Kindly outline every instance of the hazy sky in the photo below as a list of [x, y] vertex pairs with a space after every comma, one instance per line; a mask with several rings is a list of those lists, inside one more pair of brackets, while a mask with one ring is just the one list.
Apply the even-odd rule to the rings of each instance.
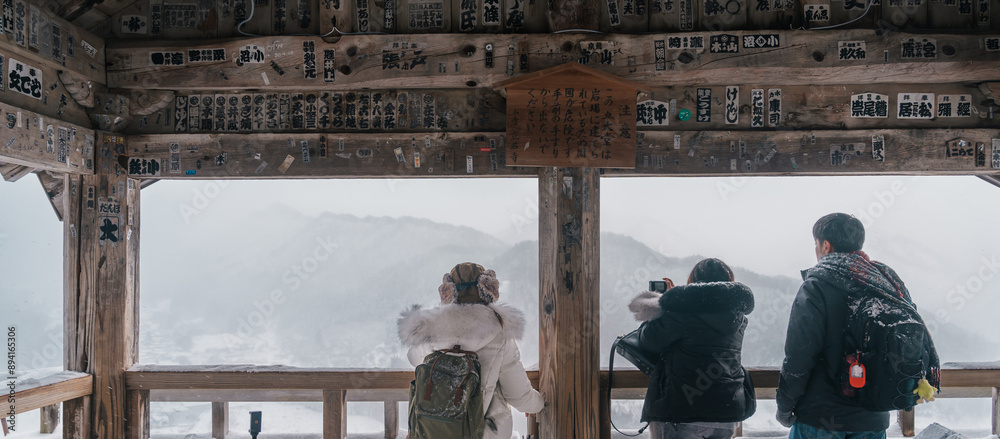
[[[764, 274], [793, 276], [815, 263], [811, 226], [817, 218], [829, 212], [842, 211], [858, 215], [866, 225], [868, 236], [865, 247], [872, 257], [896, 267], [920, 304], [948, 311], [950, 317], [987, 333], [992, 311], [1000, 307], [1000, 276], [988, 262], [1000, 258], [1000, 234], [993, 225], [1000, 219], [1000, 190], [974, 177], [887, 177], [671, 178], [603, 178], [601, 184], [602, 230], [631, 236], [669, 256], [710, 255]], [[537, 239], [537, 181], [519, 179], [245, 181], [241, 182], [163, 181], [143, 190], [142, 214], [147, 218], [173, 214], [189, 221], [195, 231], [201, 217], [232, 214], [236, 205], [252, 209], [287, 209], [314, 216], [326, 211], [359, 215], [412, 216], [479, 229], [511, 243], [525, 239]], [[17, 183], [0, 183], [0, 202], [6, 214], [0, 216], [0, 289], [35, 281], [61, 293], [61, 239], [61, 229], [36, 179], [28, 177]], [[28, 245], [51, 255], [37, 262], [21, 256]], [[47, 273], [33, 278], [26, 273]], [[231, 223], [238, 228], [238, 216]]]

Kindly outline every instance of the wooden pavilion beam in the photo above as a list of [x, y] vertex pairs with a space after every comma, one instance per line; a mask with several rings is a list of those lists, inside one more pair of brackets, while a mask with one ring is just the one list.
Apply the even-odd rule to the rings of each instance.
[[[996, 126], [996, 120], [989, 118], [990, 97], [977, 84], [859, 84], [835, 86], [789, 86], [770, 82], [736, 88], [731, 102], [726, 86], [655, 87], [641, 98], [646, 129], [697, 130], [784, 129], [800, 130], [886, 128], [987, 128]], [[506, 129], [505, 99], [498, 92], [479, 87], [465, 89], [328, 91], [319, 89], [298, 90], [286, 93], [273, 92], [185, 93], [172, 99], [161, 108], [139, 116], [133, 102], [130, 113], [133, 121], [124, 131], [131, 134], [258, 133], [299, 132], [327, 133], [331, 131], [375, 133], [501, 131]], [[937, 108], [928, 108], [934, 119], [898, 117], [900, 94], [933, 94]], [[709, 121], [693, 117], [699, 105], [699, 90], [711, 93]], [[577, 84], [568, 89], [575, 93], [590, 93]], [[678, 116], [685, 109], [693, 115], [687, 121]], [[732, 102], [735, 111], [727, 121], [727, 107]], [[876, 97], [882, 102], [879, 113], [875, 110]]]
[[[70, 72], [101, 84], [106, 83], [105, 59], [105, 43], [103, 39], [84, 29], [69, 22], [47, 8], [28, 0], [12, 0], [15, 24], [9, 32], [10, 36], [6, 38], [0, 38], [0, 52], [11, 58], [59, 71]], [[43, 82], [41, 87], [48, 87], [49, 83]], [[56, 77], [52, 76], [47, 81], [55, 81]]]
[[5, 181], [11, 182], [15, 182], [27, 175], [34, 172], [34, 168], [13, 163], [0, 163], [0, 176], [2, 176]]
[[0, 162], [25, 166], [30, 168], [77, 174], [93, 174], [94, 132], [88, 128], [66, 122], [7, 104], [0, 103], [0, 119], [5, 125], [4, 135], [0, 135]]
[[47, 171], [38, 171], [36, 174], [57, 217], [62, 222], [65, 210], [65, 180], [62, 174], [57, 174]]
[[[875, 30], [802, 31], [738, 31], [635, 35], [621, 34], [469, 34], [456, 39], [454, 34], [346, 35], [333, 44], [316, 37], [268, 37], [235, 39], [194, 44], [190, 41], [125, 41], [108, 50], [108, 85], [112, 88], [222, 91], [248, 89], [287, 90], [317, 88], [336, 90], [371, 88], [461, 88], [491, 85], [514, 76], [575, 61], [650, 87], [710, 84], [725, 85], [773, 83], [778, 77], [783, 85], [848, 85], [853, 84], [978, 82], [997, 81], [1000, 58], [986, 48], [984, 35], [883, 33]], [[864, 44], [864, 59], [841, 59], [840, 42], [858, 42]], [[736, 38], [735, 53], [722, 53], [712, 48], [712, 38], [724, 35]], [[221, 49], [219, 60], [205, 61], [217, 49]], [[307, 51], [315, 62], [305, 63]]]
[[[535, 177], [536, 168], [506, 167], [503, 133], [369, 134], [209, 134], [128, 136], [127, 157], [119, 157], [132, 178], [187, 179], [442, 177]], [[918, 174], [983, 175], [997, 174], [998, 170], [991, 167], [992, 139], [1000, 139], [1000, 129], [891, 130], [805, 131], [640, 131], [635, 169], [605, 169], [605, 175], [629, 176], [816, 175]], [[875, 160], [872, 150], [873, 140], [884, 142], [883, 160]], [[966, 139], [965, 146], [947, 144], [956, 139]], [[979, 151], [986, 157], [976, 166]]]

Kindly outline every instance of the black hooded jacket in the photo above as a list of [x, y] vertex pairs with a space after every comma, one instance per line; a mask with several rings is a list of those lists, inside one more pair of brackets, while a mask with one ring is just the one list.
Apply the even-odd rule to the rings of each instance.
[[660, 354], [662, 359], [651, 375], [642, 414], [642, 421], [681, 422], [735, 422], [745, 420], [754, 413], [756, 406], [754, 391], [748, 373], [741, 363], [741, 352], [744, 332], [748, 321], [746, 315], [754, 309], [753, 293], [746, 285], [734, 282], [712, 282], [683, 285], [672, 288], [661, 296], [651, 292], [642, 293], [629, 306], [638, 319], [646, 321], [639, 327], [639, 343], [642, 348]]
[[798, 421], [823, 430], [844, 432], [881, 431], [889, 427], [889, 412], [874, 412], [863, 409], [842, 395], [840, 380], [842, 368], [846, 368], [845, 355], [845, 330], [851, 299], [870, 289], [880, 289], [910, 301], [909, 294], [893, 270], [868, 258], [862, 252], [856, 254], [834, 253], [824, 256], [816, 266], [802, 272], [803, 282], [793, 302], [785, 343], [785, 359], [782, 366], [776, 398], [778, 409], [785, 412], [793, 412]]

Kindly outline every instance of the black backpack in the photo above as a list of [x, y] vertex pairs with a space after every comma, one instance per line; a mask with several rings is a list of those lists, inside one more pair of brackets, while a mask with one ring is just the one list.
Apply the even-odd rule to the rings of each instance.
[[914, 305], [907, 300], [876, 291], [871, 291], [849, 301], [848, 321], [845, 330], [845, 366], [841, 369], [842, 394], [867, 410], [878, 411], [908, 410], [916, 404], [918, 397], [914, 392], [920, 379], [925, 378], [936, 388], [940, 388], [940, 364], [932, 339]]

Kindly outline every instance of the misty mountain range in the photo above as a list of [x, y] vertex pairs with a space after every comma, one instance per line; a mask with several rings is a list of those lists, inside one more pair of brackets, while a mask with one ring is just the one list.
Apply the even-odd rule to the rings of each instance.
[[[529, 323], [520, 345], [525, 366], [537, 363], [537, 301], [538, 267], [537, 241], [526, 241], [511, 245], [478, 230], [408, 217], [363, 217], [328, 213], [311, 218], [287, 209], [273, 208], [242, 219], [238, 227], [205, 217], [188, 226], [172, 218], [144, 219], [141, 264], [140, 362], [158, 364], [280, 364], [303, 366], [410, 368], [394, 331], [399, 312], [414, 303], [433, 307], [438, 301], [437, 289], [442, 277], [456, 262], [473, 261], [495, 270], [501, 282], [501, 300], [522, 308]], [[627, 303], [652, 280], [667, 276], [681, 284], [700, 257], [670, 258], [627, 236], [605, 233], [601, 237], [601, 351], [607, 353], [614, 338], [639, 326], [627, 309]], [[800, 282], [799, 278], [761, 275], [733, 266], [736, 278], [753, 289], [756, 301], [744, 345], [745, 366], [778, 366], [781, 361], [789, 308]], [[996, 359], [989, 354], [1000, 351], [1000, 346], [967, 345], [962, 341], [969, 336], [955, 325], [943, 325], [935, 336], [942, 361], [980, 361]], [[602, 364], [607, 365], [607, 354], [602, 354]]]

